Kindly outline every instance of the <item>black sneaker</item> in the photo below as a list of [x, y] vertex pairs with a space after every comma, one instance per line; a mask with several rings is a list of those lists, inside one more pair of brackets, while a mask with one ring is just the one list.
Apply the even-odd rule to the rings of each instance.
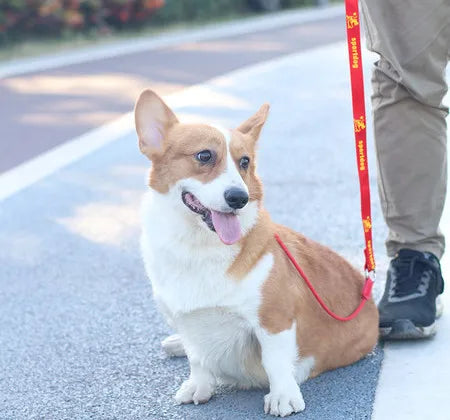
[[390, 264], [384, 294], [378, 306], [380, 315], [380, 336], [385, 339], [415, 339], [429, 337], [436, 333], [435, 321], [437, 316], [436, 303], [438, 295], [442, 293], [444, 288], [444, 283], [438, 258], [431, 253], [405, 249], [401, 249]]

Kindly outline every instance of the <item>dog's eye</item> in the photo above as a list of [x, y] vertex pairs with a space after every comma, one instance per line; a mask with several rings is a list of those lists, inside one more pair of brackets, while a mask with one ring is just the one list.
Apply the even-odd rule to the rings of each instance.
[[209, 150], [204, 150], [197, 153], [196, 158], [199, 162], [204, 163], [208, 163], [212, 160], [213, 156], [213, 153]]
[[239, 164], [240, 168], [245, 170], [248, 169], [250, 161], [249, 157], [245, 156], [240, 159]]

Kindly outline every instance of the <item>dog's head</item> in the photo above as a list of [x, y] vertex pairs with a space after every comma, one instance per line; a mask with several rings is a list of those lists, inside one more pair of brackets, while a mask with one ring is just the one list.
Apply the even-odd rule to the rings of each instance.
[[223, 243], [229, 245], [237, 242], [245, 232], [255, 223], [259, 206], [262, 199], [262, 185], [256, 174], [255, 157], [255, 146], [268, 114], [269, 107], [266, 103], [255, 114], [236, 129], [230, 130], [203, 124], [181, 124], [175, 115], [159, 96], [150, 90], [146, 90], [140, 95], [135, 108], [135, 120], [140, 151], [152, 161], [149, 186], [161, 194], [169, 194], [176, 199], [174, 205], [182, 207], [182, 211], [187, 213], [194, 223], [200, 223], [203, 228], [211, 232], [216, 232]]

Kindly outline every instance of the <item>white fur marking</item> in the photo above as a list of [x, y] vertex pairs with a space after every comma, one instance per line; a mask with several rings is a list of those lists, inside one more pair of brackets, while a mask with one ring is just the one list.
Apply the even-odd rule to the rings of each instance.
[[[180, 334], [183, 346], [190, 359], [196, 360], [224, 382], [232, 383], [241, 387], [262, 386], [267, 385], [267, 377], [261, 366], [259, 344], [254, 332], [259, 326], [258, 309], [261, 303], [261, 286], [268, 277], [274, 263], [273, 254], [266, 254], [246, 276], [238, 282], [226, 273], [240, 250], [240, 244], [226, 246], [218, 239], [216, 234], [204, 227], [204, 223], [183, 205], [176, 188], [165, 195], [151, 190], [143, 202], [143, 232], [141, 241], [143, 257], [147, 272], [152, 284], [154, 297], [173, 329]], [[257, 216], [257, 206], [252, 203], [245, 208], [250, 216], [242, 218], [242, 226]], [[185, 392], [179, 401], [190, 399]]]
[[181, 357], [186, 356], [186, 354], [181, 338], [179, 334], [174, 334], [167, 337], [163, 340], [161, 344], [163, 349], [169, 357]]
[[307, 380], [308, 379], [315, 364], [315, 358], [312, 356], [310, 356], [305, 358], [301, 358], [298, 362], [295, 367], [295, 375], [297, 383], [300, 384]]
[[213, 375], [206, 369], [201, 366], [198, 361], [190, 359], [190, 364], [191, 370], [189, 379], [185, 380], [175, 395], [175, 400], [180, 404], [185, 404], [193, 402], [194, 404], [205, 403], [210, 399], [215, 389], [216, 381]]
[[[222, 243], [215, 232], [209, 230], [199, 215], [192, 213], [181, 201], [179, 189], [176, 187], [165, 195], [154, 191], [147, 193], [142, 206], [143, 228], [141, 243], [143, 258], [148, 275], [152, 282], [154, 294], [157, 300], [161, 297], [164, 302], [163, 311], [168, 317], [170, 313], [188, 312], [202, 307], [226, 305], [240, 297], [238, 293], [248, 282], [237, 283], [226, 274], [234, 259], [239, 253], [241, 247], [239, 243], [227, 246]], [[251, 203], [242, 210], [240, 217], [243, 234], [250, 229], [256, 219], [258, 210], [256, 203]], [[264, 267], [256, 284], [252, 285], [255, 289], [252, 294], [259, 296], [258, 287], [265, 279], [272, 264], [272, 256], [268, 255], [260, 261], [259, 267]], [[248, 276], [249, 280], [253, 278], [254, 269]], [[245, 293], [241, 299], [247, 299]]]
[[[179, 181], [180, 186], [193, 194], [199, 199], [202, 204], [211, 209], [223, 212], [230, 212], [230, 207], [226, 202], [224, 196], [225, 191], [232, 187], [237, 187], [243, 189], [248, 193], [248, 189], [240, 174], [232, 157], [230, 151], [231, 134], [230, 130], [218, 125], [210, 125], [214, 128], [224, 137], [226, 144], [226, 155], [227, 162], [224, 171], [216, 178], [210, 182], [205, 184], [192, 178], [189, 178]], [[245, 211], [245, 207], [237, 212], [239, 214]]]
[[257, 335], [261, 345], [262, 359], [262, 363], [268, 377], [270, 386], [270, 392], [264, 398], [264, 411], [273, 415], [283, 417], [295, 412], [304, 410], [305, 404], [298, 384], [295, 377], [295, 367], [298, 357], [298, 352], [296, 342], [296, 323], [294, 322], [291, 328], [276, 334], [270, 334], [262, 328], [256, 330]]
[[222, 175], [224, 176], [223, 182], [228, 184], [225, 189], [235, 186], [233, 187], [243, 188], [248, 194], [248, 189], [241, 176], [239, 172], [231, 154], [230, 146], [231, 142], [231, 134], [230, 130], [223, 127], [216, 125], [212, 125], [216, 129], [224, 136], [226, 144], [227, 159], [227, 163], [225, 171]]

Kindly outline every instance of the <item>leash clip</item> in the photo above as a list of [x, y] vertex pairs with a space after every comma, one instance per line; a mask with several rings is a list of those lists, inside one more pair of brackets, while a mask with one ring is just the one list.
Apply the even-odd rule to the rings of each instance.
[[373, 282], [375, 282], [376, 278], [376, 274], [375, 270], [373, 270], [369, 271], [366, 267], [365, 272], [365, 277], [366, 279], [370, 279]]
[[367, 300], [371, 299], [371, 294], [376, 275], [374, 270], [369, 271], [368, 269], [365, 269], [365, 282], [361, 295], [362, 299]]

